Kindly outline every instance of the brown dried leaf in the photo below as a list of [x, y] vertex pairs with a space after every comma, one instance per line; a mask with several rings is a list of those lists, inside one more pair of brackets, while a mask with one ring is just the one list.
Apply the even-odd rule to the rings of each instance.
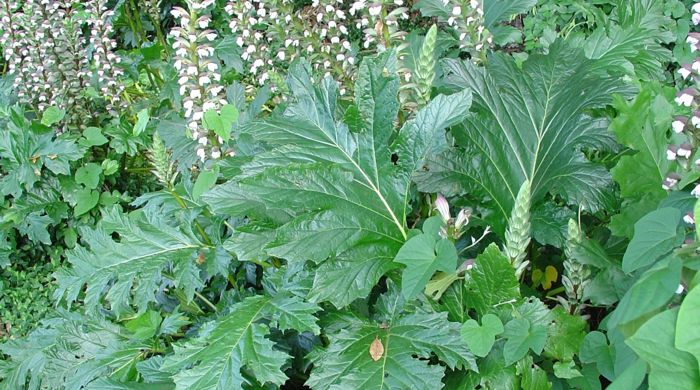
[[383, 356], [384, 352], [384, 347], [382, 343], [376, 335], [375, 338], [373, 342], [372, 342], [370, 346], [369, 351], [371, 357], [374, 361], [378, 361]]

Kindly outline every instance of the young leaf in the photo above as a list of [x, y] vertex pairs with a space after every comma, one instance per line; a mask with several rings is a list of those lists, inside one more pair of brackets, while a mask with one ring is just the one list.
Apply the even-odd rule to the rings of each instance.
[[[423, 290], [427, 283], [436, 271], [453, 272], [457, 267], [457, 252], [453, 243], [446, 239], [440, 238], [437, 231], [431, 231], [424, 227], [424, 232], [409, 239], [396, 254], [394, 261], [407, 265], [402, 277], [402, 292], [407, 299], [414, 297]], [[425, 221], [424, 226], [437, 222], [438, 229], [441, 223], [440, 217], [435, 216]]]
[[502, 304], [509, 301], [514, 301], [520, 297], [519, 283], [515, 275], [515, 271], [508, 259], [498, 248], [495, 244], [491, 244], [485, 251], [476, 258], [474, 265], [471, 271], [471, 276], [466, 285], [467, 293], [467, 305], [483, 315], [492, 311], [495, 305]]
[[[241, 369], [248, 369], [260, 383], [282, 384], [288, 379], [282, 370], [290, 356], [283, 352], [274, 348], [274, 343], [268, 338], [270, 331], [268, 322], [271, 318], [278, 326], [280, 330], [295, 329], [299, 331], [307, 331], [320, 332], [313, 314], [319, 309], [315, 305], [303, 302], [295, 297], [282, 294], [273, 297], [256, 296], [247, 298], [232, 307], [229, 313], [200, 327], [198, 336], [175, 345], [173, 355], [166, 357], [161, 370], [173, 373], [177, 390], [239, 389], [247, 382]], [[283, 316], [289, 318], [297, 318], [297, 321], [280, 320]]]
[[98, 146], [106, 144], [108, 140], [102, 133], [101, 129], [96, 127], [88, 127], [83, 131], [82, 135], [84, 138], [79, 141], [80, 145], [87, 147]]
[[194, 185], [192, 191], [192, 198], [197, 201], [203, 193], [209, 189], [214, 186], [218, 177], [219, 173], [219, 167], [214, 165], [213, 169], [204, 170], [200, 172]]
[[219, 113], [213, 109], [208, 110], [204, 115], [204, 123], [208, 130], [212, 130], [226, 142], [230, 139], [232, 125], [238, 118], [239, 114], [237, 109], [232, 105], [227, 104], [222, 106]]
[[[398, 80], [394, 74], [384, 72], [393, 66], [389, 54], [376, 59], [367, 59], [361, 64], [356, 87], [355, 103], [361, 120], [355, 133], [350, 130], [336, 110], [337, 85], [327, 78], [318, 85], [312, 81], [309, 70], [301, 63], [292, 64], [288, 82], [294, 97], [282, 115], [274, 115], [265, 121], [251, 124], [246, 130], [255, 139], [267, 144], [270, 150], [256, 155], [251, 162], [243, 166], [241, 175], [203, 195], [202, 199], [214, 209], [237, 215], [247, 215], [258, 228], [247, 230], [258, 234], [265, 253], [294, 262], [310, 260], [321, 264], [316, 274], [318, 282], [311, 291], [316, 300], [329, 300], [338, 307], [366, 294], [385, 272], [392, 267], [391, 261], [407, 237], [406, 215], [409, 211], [409, 189], [411, 176], [421, 165], [426, 155], [443, 149], [447, 145], [443, 129], [464, 119], [470, 104], [469, 92], [438, 97], [408, 120], [396, 134], [392, 126], [398, 110]], [[328, 291], [322, 281], [327, 280], [337, 271], [347, 274], [346, 282]], [[280, 216], [271, 227], [268, 215]], [[358, 253], [371, 255], [367, 257], [357, 257]], [[398, 160], [392, 164], [392, 152]]]
[[522, 389], [537, 390], [552, 390], [552, 385], [548, 379], [547, 374], [544, 370], [534, 363], [532, 357], [528, 355], [523, 359], [518, 361], [516, 365], [516, 373], [522, 378], [521, 383]]
[[462, 339], [466, 342], [470, 349], [476, 356], [483, 357], [487, 356], [491, 350], [495, 341], [495, 336], [503, 333], [504, 329], [502, 322], [495, 314], [487, 314], [482, 317], [482, 325], [480, 326], [477, 321], [472, 319], [468, 320], [462, 325], [461, 332]]
[[547, 336], [547, 330], [545, 326], [537, 324], [533, 324], [525, 318], [515, 318], [506, 324], [504, 330], [504, 336], [507, 340], [505, 344], [503, 353], [507, 365], [511, 364], [519, 360], [525, 356], [530, 349], [538, 355], [543, 351]]
[[74, 209], [74, 216], [79, 216], [88, 212], [96, 206], [99, 201], [100, 195], [99, 191], [92, 190], [88, 188], [84, 188], [79, 190], [75, 193], [75, 199], [76, 203]]
[[145, 129], [147, 125], [150, 118], [149, 114], [148, 109], [145, 108], [138, 112], [137, 117], [137, 121], [134, 125], [132, 132], [134, 136], [139, 136]]
[[59, 108], [54, 106], [50, 106], [42, 113], [41, 123], [46, 126], [51, 126], [56, 123], [60, 122], [64, 117], [66, 113], [65, 110]]
[[606, 121], [589, 116], [589, 110], [610, 104], [612, 94], [626, 92], [625, 84], [600, 70], [596, 61], [587, 59], [581, 50], [574, 49], [560, 40], [551, 46], [547, 55], [533, 54], [519, 68], [510, 56], [499, 54], [492, 55], [484, 71], [467, 61], [449, 60], [445, 63], [446, 84], [456, 89], [471, 88], [474, 98], [473, 113], [461, 127], [455, 127], [452, 132], [461, 149], [453, 149], [431, 159], [424, 170], [415, 178], [420, 189], [427, 192], [441, 192], [448, 195], [469, 193], [483, 195], [489, 198], [494, 211], [486, 220], [502, 235], [505, 230], [504, 221], [509, 219], [519, 189], [526, 180], [531, 183], [532, 207], [536, 207], [548, 191], [557, 194], [571, 204], [582, 205], [590, 212], [612, 205], [611, 180], [606, 168], [585, 160], [581, 148], [609, 148], [613, 143], [606, 130]]
[[93, 189], [97, 188], [102, 170], [101, 166], [97, 164], [93, 163], [88, 163], [84, 166], [79, 168], [78, 169], [75, 174], [75, 180], [77, 183], [85, 185], [88, 189]]

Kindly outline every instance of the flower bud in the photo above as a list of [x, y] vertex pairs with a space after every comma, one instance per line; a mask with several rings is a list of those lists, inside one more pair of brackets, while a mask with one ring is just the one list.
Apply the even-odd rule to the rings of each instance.
[[455, 223], [455, 228], [456, 230], [460, 230], [469, 223], [469, 219], [471, 215], [471, 210], [469, 209], [461, 209], [456, 218]]
[[449, 205], [446, 199], [440, 194], [438, 194], [435, 203], [435, 208], [438, 212], [442, 218], [445, 223], [446, 223], [451, 219], [450, 214]]

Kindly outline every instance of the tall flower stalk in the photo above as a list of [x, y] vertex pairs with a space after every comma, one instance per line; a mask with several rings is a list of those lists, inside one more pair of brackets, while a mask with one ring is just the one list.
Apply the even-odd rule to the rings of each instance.
[[223, 140], [205, 127], [203, 119], [206, 112], [212, 110], [217, 111], [227, 102], [223, 97], [223, 87], [220, 83], [219, 65], [214, 56], [214, 50], [212, 43], [217, 37], [216, 32], [208, 27], [211, 21], [208, 9], [214, 4], [214, 0], [196, 1], [192, 0], [187, 2], [189, 10], [179, 7], [174, 7], [171, 12], [179, 24], [170, 31], [170, 35], [173, 39], [172, 47], [175, 51], [175, 57], [174, 66], [178, 72], [179, 92], [183, 99], [183, 107], [188, 129], [190, 135], [198, 144], [196, 151], [197, 156], [203, 161], [209, 157], [215, 159], [221, 158], [222, 152], [222, 144]]
[[[698, 89], [700, 81], [700, 56], [691, 63], [683, 64], [677, 72], [682, 79], [691, 82], [688, 86], [677, 92], [675, 101], [686, 114], [675, 117], [671, 126], [676, 142], [668, 146], [666, 156], [668, 160], [677, 161], [678, 171], [668, 172], [662, 183], [662, 188], [666, 190], [672, 190], [687, 177], [691, 177], [700, 167], [700, 156], [696, 154], [700, 140], [700, 102], [698, 98], [700, 93]], [[700, 33], [690, 32], [686, 39], [692, 53], [700, 51]], [[700, 24], [700, 3], [695, 3], [692, 7], [692, 23], [696, 25]], [[700, 198], [700, 184], [696, 183], [690, 194]], [[694, 217], [690, 214], [685, 220], [689, 223], [694, 222]]]
[[111, 115], [118, 116], [120, 111], [126, 107], [126, 102], [121, 96], [125, 88], [123, 83], [118, 80], [123, 74], [123, 70], [117, 65], [121, 62], [121, 58], [114, 53], [118, 43], [111, 37], [114, 31], [111, 20], [114, 14], [113, 10], [108, 9], [106, 5], [106, 0], [94, 0], [86, 6], [92, 17], [87, 21], [90, 25], [90, 35], [89, 42], [94, 48], [92, 60], [97, 74], [97, 79], [102, 96], [107, 100], [107, 108]]

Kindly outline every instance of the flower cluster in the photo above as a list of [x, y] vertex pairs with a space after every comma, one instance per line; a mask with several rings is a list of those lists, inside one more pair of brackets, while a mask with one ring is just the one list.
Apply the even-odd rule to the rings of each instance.
[[469, 220], [471, 216], [471, 209], [461, 209], [455, 219], [451, 218], [449, 202], [442, 195], [438, 194], [436, 199], [434, 208], [442, 219], [444, 224], [439, 234], [444, 238], [460, 239], [464, 228], [469, 224]]
[[27, 33], [24, 28], [26, 20], [26, 16], [22, 11], [22, 5], [16, 1], [6, 0], [0, 1], [0, 25], [3, 32], [0, 36], [0, 44], [3, 49], [3, 57], [7, 64], [7, 73], [14, 74], [20, 66], [24, 57], [30, 53], [23, 46], [27, 41]]
[[[700, 133], [700, 106], [698, 84], [700, 80], [700, 57], [689, 64], [683, 64], [677, 72], [683, 80], [693, 80], [694, 85], [680, 90], [676, 95], [675, 101], [682, 109], [688, 110], [689, 114], [676, 116], [673, 121], [671, 127], [675, 135], [674, 138], [677, 142], [668, 146], [666, 153], [667, 159], [678, 163], [679, 170], [668, 173], [662, 183], [662, 189], [671, 190], [686, 177], [693, 172], [700, 169], [700, 159], [696, 154], [698, 137]], [[686, 40], [690, 47], [691, 53], [700, 50], [700, 33], [690, 32]], [[692, 8], [693, 13], [692, 22], [696, 25], [700, 24], [700, 3], [695, 3]], [[700, 183], [692, 189], [691, 194], [700, 198]], [[689, 220], [693, 220], [691, 215]]]
[[[399, 20], [409, 20], [408, 8], [404, 4], [404, 0], [385, 0], [369, 2], [362, 0], [353, 3], [349, 11], [351, 15], [356, 17], [355, 22], [356, 27], [364, 32], [363, 46], [366, 50], [376, 44], [378, 51], [382, 51], [391, 46], [397, 43], [401, 46], [407, 33], [401, 30], [399, 24]], [[400, 46], [397, 51], [401, 50]]]
[[161, 20], [160, 15], [160, 0], [139, 0], [139, 4], [140, 8], [146, 10], [146, 13], [153, 23], [160, 24]]
[[68, 0], [51, 2], [36, 0], [27, 0], [20, 5], [12, 2], [4, 2], [2, 6], [2, 22], [4, 55], [8, 65], [8, 73], [14, 75], [14, 88], [20, 101], [30, 104], [40, 113], [51, 105], [68, 111], [68, 118], [80, 122], [81, 114], [84, 104], [81, 92], [89, 81], [89, 62], [80, 28], [78, 12], [79, 3]]
[[242, 52], [241, 57], [248, 71], [256, 84], [263, 85], [271, 79], [278, 69], [298, 57], [305, 57], [315, 69], [337, 78], [346, 78], [352, 71], [356, 59], [350, 43], [348, 26], [350, 22], [342, 0], [314, 0], [310, 6], [295, 10], [293, 1], [287, 0], [264, 1], [259, 0], [232, 1], [224, 8], [231, 17], [229, 26], [236, 38], [236, 43]]
[[[492, 45], [492, 36], [489, 31], [485, 28], [483, 5], [481, 0], [441, 0], [443, 7], [443, 12], [437, 13], [438, 21], [452, 28], [459, 41], [460, 49], [470, 54], [471, 58], [475, 61], [484, 61], [487, 49]], [[420, 9], [425, 15], [427, 10]]]
[[107, 100], [107, 109], [112, 116], [118, 116], [120, 109], [126, 108], [126, 103], [121, 97], [122, 93], [125, 89], [123, 83], [119, 82], [118, 78], [123, 76], [123, 70], [116, 65], [121, 62], [121, 58], [114, 53], [117, 43], [111, 36], [114, 30], [111, 22], [114, 12], [106, 7], [106, 0], [94, 0], [86, 6], [90, 17], [87, 22], [90, 26], [90, 35], [89, 42], [94, 48], [92, 57], [93, 65], [96, 69], [97, 79], [102, 96]]
[[[93, 73], [91, 66], [95, 69], [97, 83], [102, 95], [107, 99], [109, 112], [116, 116], [125, 103], [121, 101], [121, 94], [124, 88], [118, 79], [124, 72], [117, 66], [121, 59], [113, 52], [117, 42], [110, 38], [113, 32], [111, 21], [113, 12], [106, 7], [106, 0], [91, 0], [83, 3], [72, 0], [28, 0], [21, 3], [5, 0], [0, 5], [0, 27], [4, 31], [0, 40], [7, 65], [7, 73], [14, 77], [14, 89], [19, 101], [31, 105], [39, 114], [51, 105], [66, 111], [66, 124], [83, 126], [88, 114], [87, 98], [82, 92], [90, 84]], [[84, 30], [85, 22], [90, 27]], [[85, 36], [84, 31], [89, 31], [89, 36]], [[92, 52], [92, 64], [89, 56]]]
[[216, 31], [208, 28], [211, 21], [211, 17], [206, 10], [214, 4], [214, 0], [205, 0], [201, 1], [191, 0], [188, 4], [189, 11], [179, 7], [174, 7], [171, 12], [179, 24], [170, 31], [170, 35], [173, 39], [172, 47], [175, 51], [175, 57], [174, 66], [178, 72], [179, 92], [183, 99], [183, 105], [188, 128], [193, 139], [198, 142], [197, 155], [203, 162], [209, 156], [214, 159], [220, 158], [222, 154], [222, 139], [218, 137], [212, 132], [205, 128], [203, 119], [206, 112], [211, 110], [218, 111], [226, 102], [223, 96], [223, 87], [219, 82], [221, 78], [219, 71], [219, 66], [214, 56], [214, 49], [211, 44], [217, 37]]

